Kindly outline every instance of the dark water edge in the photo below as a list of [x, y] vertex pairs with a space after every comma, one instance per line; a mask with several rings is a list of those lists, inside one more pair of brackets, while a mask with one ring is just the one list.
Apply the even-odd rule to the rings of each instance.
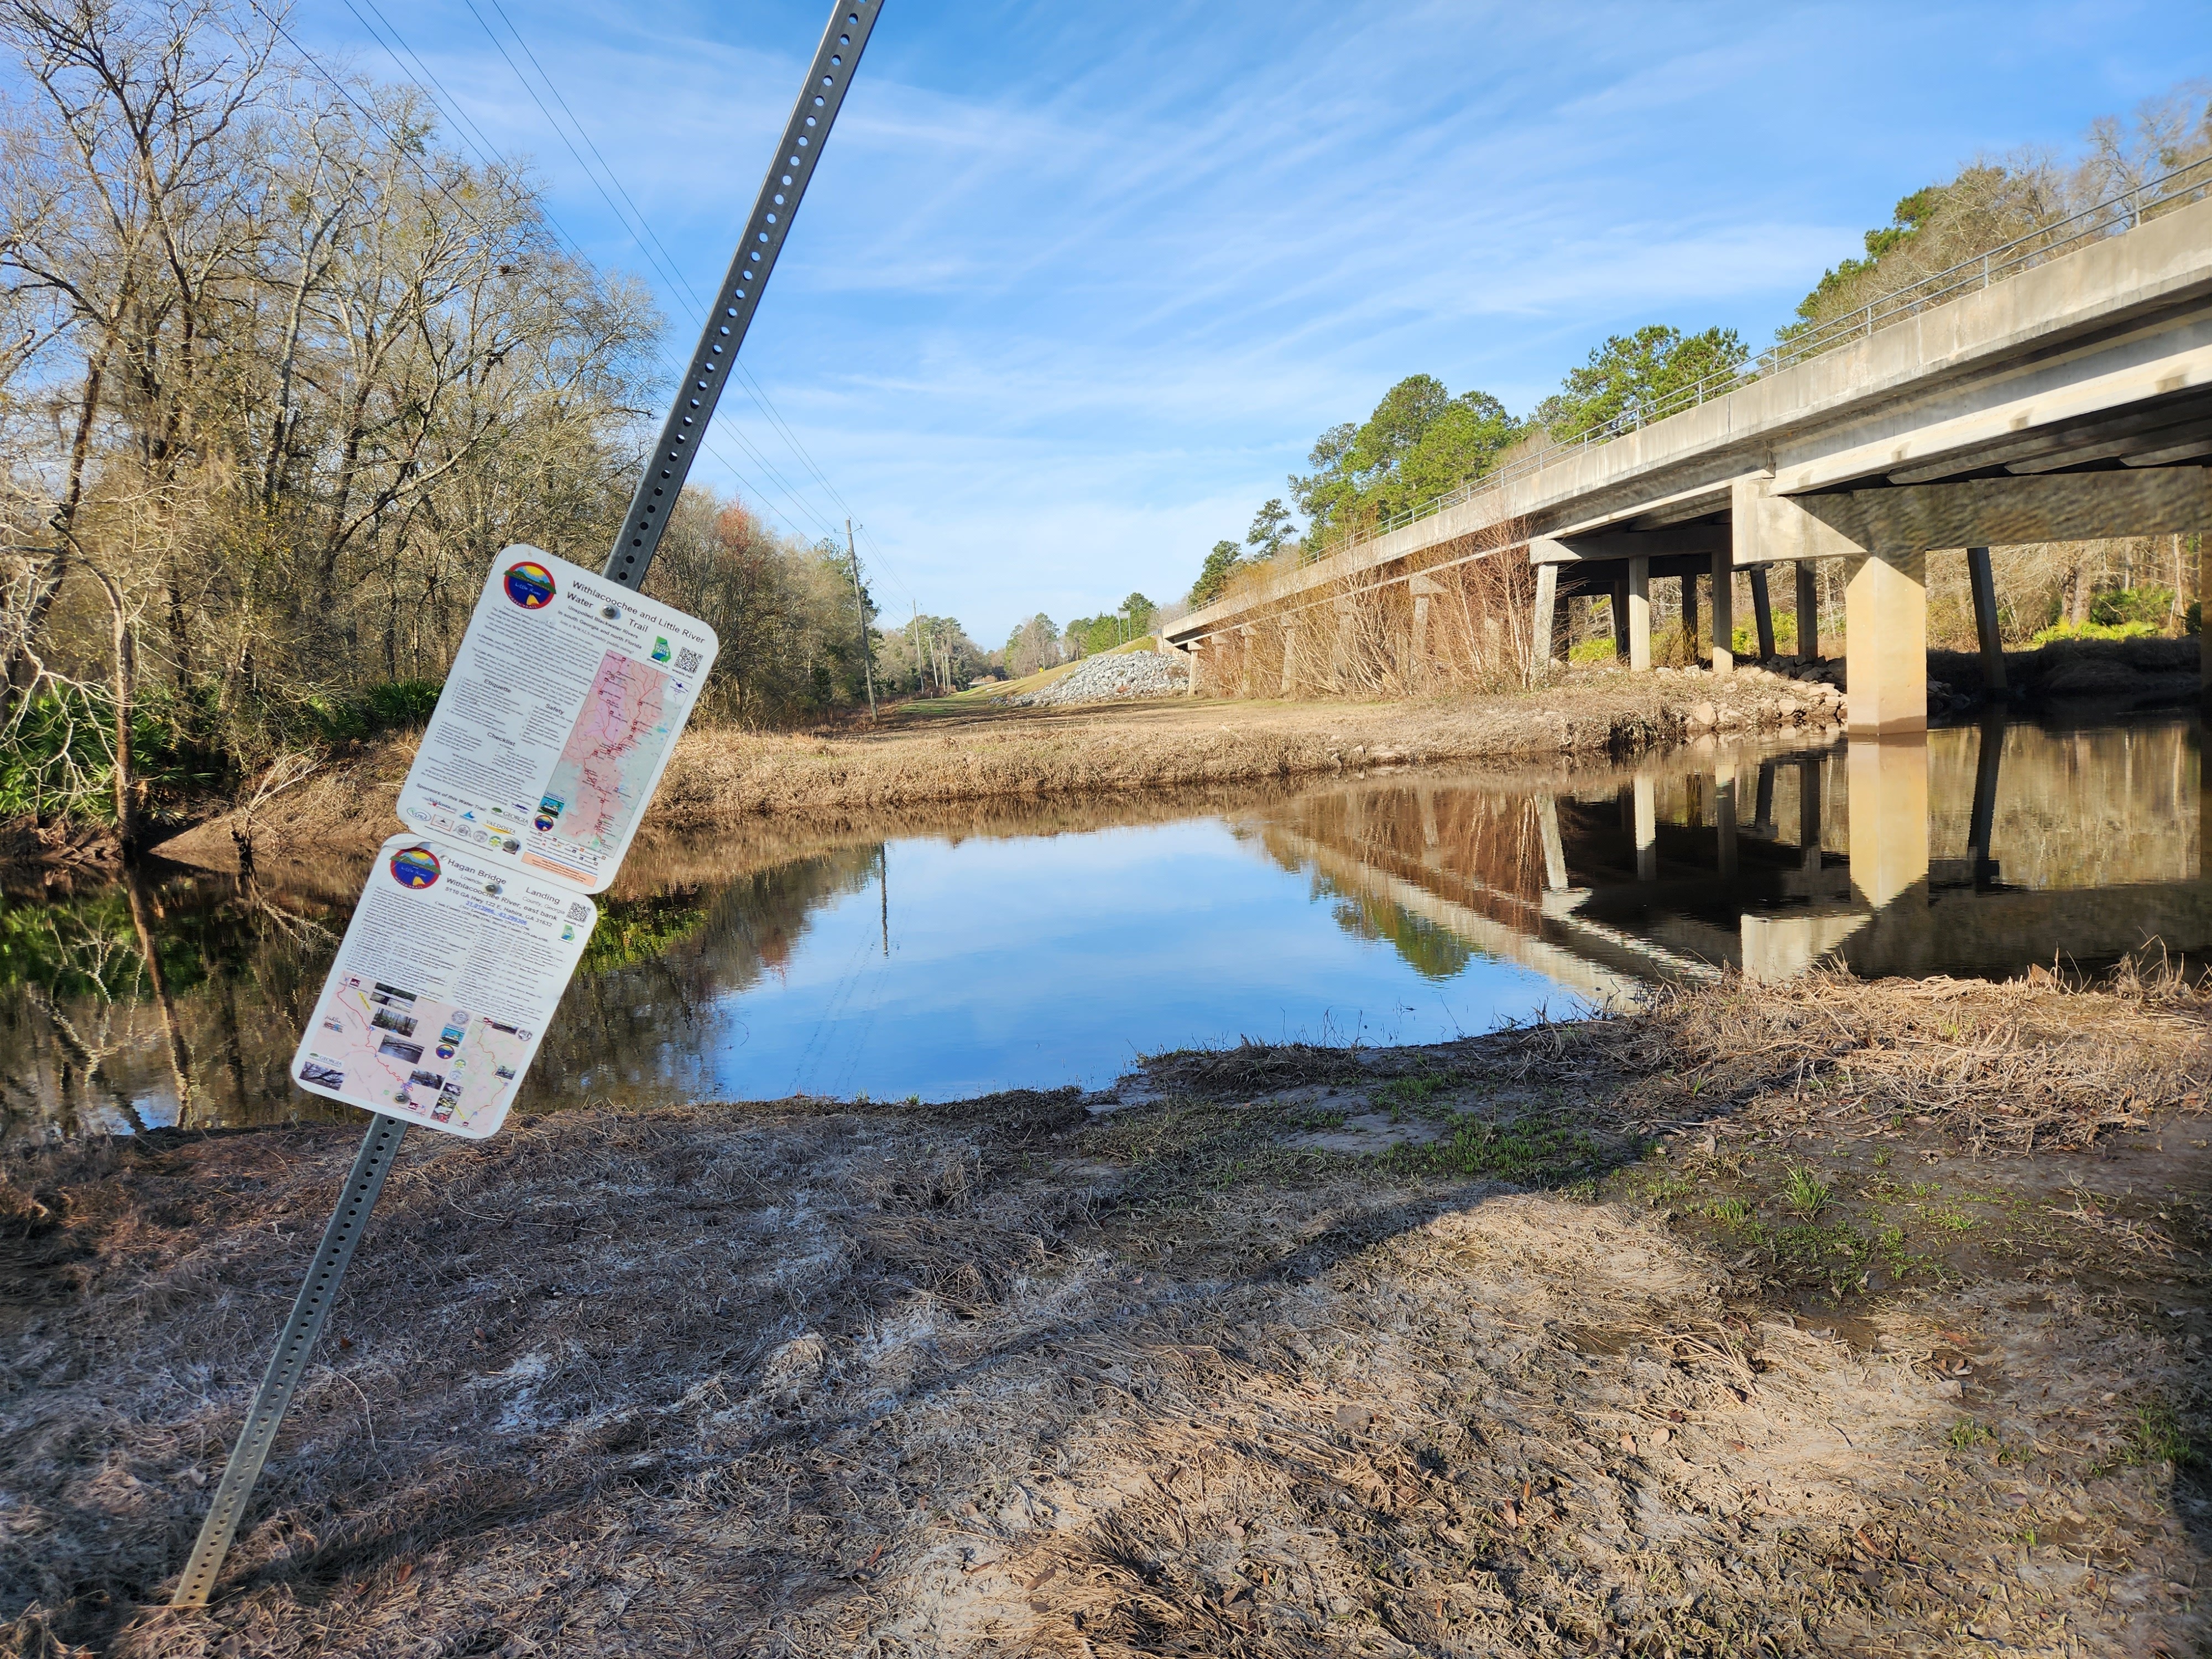
[[[743, 831], [644, 846], [617, 890], [524, 1089], [518, 1110], [809, 1094], [948, 1099], [1013, 1086], [1103, 1085], [1147, 1053], [1240, 1041], [1413, 1043], [1633, 1000], [1650, 983], [1730, 971], [1779, 979], [1832, 954], [1860, 975], [2008, 976], [2036, 962], [2094, 970], [2129, 955], [2191, 960], [2212, 949], [2200, 721], [2192, 713], [2105, 721], [1951, 726], [1920, 739], [1778, 750], [1698, 744], [1630, 764], [1513, 775], [1400, 771], [1195, 796], [989, 805], [918, 821]], [[343, 866], [273, 884], [156, 866], [131, 881], [64, 878], [0, 905], [0, 1138], [33, 1139], [344, 1115], [291, 1086], [286, 1070], [362, 875]]]

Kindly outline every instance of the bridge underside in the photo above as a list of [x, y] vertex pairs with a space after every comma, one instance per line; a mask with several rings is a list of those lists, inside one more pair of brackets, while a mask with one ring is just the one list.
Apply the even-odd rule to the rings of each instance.
[[1822, 559], [1841, 561], [1846, 603], [1844, 634], [1853, 731], [1884, 732], [1925, 726], [1926, 558], [1948, 549], [1965, 554], [1989, 689], [2006, 689], [1990, 547], [2202, 531], [2212, 521], [2212, 468], [2188, 463], [2212, 453], [2212, 392], [2164, 399], [2120, 421], [2084, 419], [1999, 445], [1982, 445], [1868, 482], [1793, 495], [1779, 494], [1771, 473], [1755, 474], [1596, 532], [1531, 538], [1528, 555], [1538, 568], [1534, 632], [1556, 657], [1564, 599], [1581, 594], [1609, 599], [1620, 659], [1635, 670], [1651, 666], [1651, 582], [1674, 580], [1692, 648], [1722, 674], [1732, 672], [1736, 574], [1747, 576], [1759, 656], [1774, 656], [1777, 602], [1794, 612], [1798, 659], [1819, 657], [1814, 565]]

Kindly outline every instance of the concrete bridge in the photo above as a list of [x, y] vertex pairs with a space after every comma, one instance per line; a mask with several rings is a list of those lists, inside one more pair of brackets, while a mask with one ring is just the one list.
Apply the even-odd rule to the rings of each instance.
[[[1769, 574], [1778, 565], [1792, 569], [1799, 617], [1813, 611], [1814, 561], [1843, 561], [1850, 730], [1862, 735], [1925, 728], [1926, 559], [1948, 550], [1968, 559], [1986, 676], [2003, 689], [1990, 546], [2212, 529], [2212, 199], [2201, 200], [2211, 168], [2159, 213], [2125, 230], [2049, 231], [1946, 276], [1933, 295], [1869, 307], [1859, 337], [1791, 362], [1636, 430], [1527, 458], [1405, 524], [1168, 624], [1163, 643], [1193, 654], [1193, 693], [1235, 691], [1207, 676], [1208, 654], [1313, 607], [1396, 588], [1411, 600], [1391, 608], [1413, 659], [1427, 649], [1428, 604], [1440, 575], [1476, 561], [1524, 557], [1535, 567], [1530, 637], [1540, 657], [1554, 658], [1567, 595], [1610, 595], [1619, 654], [1636, 671], [1650, 667], [1650, 584], [1678, 580], [1692, 639], [1700, 634], [1698, 579], [1710, 582], [1703, 615], [1714, 670], [1731, 672], [1735, 574], [1747, 572], [1761, 654], [1774, 655]], [[1800, 629], [1803, 650], [1818, 652], [1812, 629]]]

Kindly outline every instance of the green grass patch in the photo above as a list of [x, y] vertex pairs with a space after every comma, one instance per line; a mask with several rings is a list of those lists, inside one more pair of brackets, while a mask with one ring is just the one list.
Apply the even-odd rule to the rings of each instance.
[[1309, 1132], [1323, 1131], [1343, 1127], [1348, 1122], [1349, 1114], [1345, 1109], [1313, 1107], [1294, 1109], [1285, 1114], [1284, 1121], [1300, 1130]]
[[2128, 1462], [2139, 1464], [2167, 1462], [2179, 1467], [2196, 1462], [2196, 1449], [2185, 1425], [2171, 1404], [2161, 1401], [2138, 1409], [2131, 1432]]
[[1394, 1170], [1501, 1179], [1522, 1185], [1555, 1187], [1597, 1176], [1605, 1160], [1604, 1150], [1589, 1133], [1540, 1115], [1493, 1121], [1460, 1113], [1449, 1121], [1449, 1136], [1422, 1146], [1396, 1146], [1381, 1157]]
[[1377, 1103], [1393, 1107], [1417, 1107], [1426, 1104], [1459, 1082], [1457, 1074], [1450, 1073], [1425, 1073], [1392, 1079], [1376, 1087], [1371, 1096]]
[[1810, 1166], [1793, 1165], [1788, 1169], [1782, 1193], [1783, 1200], [1790, 1209], [1808, 1218], [1814, 1217], [1827, 1205], [1832, 1195], [1832, 1186], [1820, 1180]]
[[1954, 1423], [1947, 1437], [1952, 1447], [1959, 1451], [1970, 1451], [1979, 1446], [1996, 1444], [1999, 1437], [1995, 1431], [1971, 1418], [1961, 1418]]

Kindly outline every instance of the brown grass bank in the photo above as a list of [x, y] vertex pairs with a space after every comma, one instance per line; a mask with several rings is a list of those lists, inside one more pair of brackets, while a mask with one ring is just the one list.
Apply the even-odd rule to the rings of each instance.
[[1109, 1101], [1027, 1093], [936, 1108], [844, 1109], [804, 1102], [538, 1118], [483, 1146], [420, 1136], [403, 1158], [209, 1613], [159, 1610], [356, 1138], [337, 1128], [155, 1139], [13, 1156], [6, 1165], [0, 1604], [7, 1654], [1232, 1654], [2195, 1652], [2208, 1632], [2197, 1586], [2212, 1537], [2203, 1498], [2206, 1005], [2174, 991], [1814, 980], [1782, 992], [1721, 984], [1627, 1018], [1395, 1052], [1249, 1048], [1162, 1058]]
[[[765, 817], [876, 814], [996, 798], [1188, 789], [1320, 775], [1381, 764], [1476, 761], [1510, 763], [1631, 753], [1680, 738], [1697, 713], [1733, 732], [1820, 727], [1835, 720], [1833, 696], [1772, 676], [1648, 677], [1581, 669], [1534, 693], [1395, 702], [1262, 702], [1174, 699], [1139, 705], [1018, 710], [963, 708], [836, 735], [781, 735], [704, 728], [685, 735], [653, 805], [655, 833], [677, 835]], [[413, 753], [410, 742], [377, 748], [325, 770], [266, 805], [251, 827], [230, 811], [214, 817], [161, 848], [163, 856], [213, 869], [235, 868], [234, 829], [251, 828], [259, 859], [367, 854], [396, 826], [390, 810]]]

